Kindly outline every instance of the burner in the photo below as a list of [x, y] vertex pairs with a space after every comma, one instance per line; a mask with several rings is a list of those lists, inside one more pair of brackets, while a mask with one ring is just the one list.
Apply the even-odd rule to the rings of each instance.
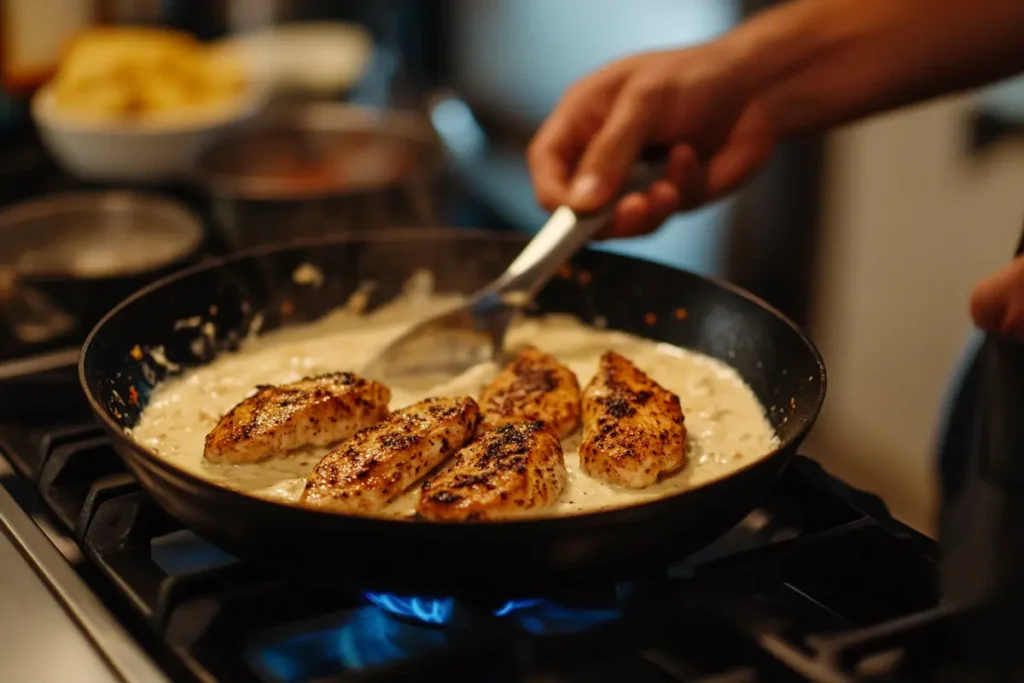
[[571, 606], [549, 601], [537, 601], [529, 605], [520, 607], [511, 613], [511, 617], [524, 631], [536, 635], [565, 635], [587, 631], [617, 620], [621, 615], [621, 611], [616, 607], [585, 607]]
[[[498, 606], [479, 610], [515, 623], [526, 632], [536, 635], [558, 635], [585, 631], [618, 618], [621, 613], [617, 606], [596, 607], [592, 605], [584, 606], [570, 606], [543, 599], [518, 599], [505, 601]], [[452, 622], [461, 603], [450, 597], [437, 598], [398, 596], [385, 593], [366, 593], [365, 597], [372, 605], [400, 620], [426, 625], [443, 626]]]
[[254, 644], [244, 655], [252, 667], [262, 674], [264, 679], [278, 683], [289, 683], [309, 680], [313, 678], [385, 665], [438, 651], [450, 644], [450, 637], [445, 631], [393, 619], [380, 610], [369, 606], [347, 612], [318, 625], [304, 624], [294, 632], [271, 638]]
[[[445, 651], [458, 654], [459, 661], [473, 652], [482, 657], [480, 645], [507, 631], [496, 626], [505, 623], [535, 636], [555, 636], [589, 632], [620, 617], [618, 607], [576, 607], [540, 599], [507, 600], [496, 608], [480, 608], [454, 599], [399, 596], [382, 593], [368, 593], [365, 597], [369, 605], [349, 610], [316, 623], [304, 623], [254, 639], [245, 653], [246, 661], [268, 681], [285, 683], [392, 664]], [[494, 666], [496, 659], [485, 656], [481, 666]]]

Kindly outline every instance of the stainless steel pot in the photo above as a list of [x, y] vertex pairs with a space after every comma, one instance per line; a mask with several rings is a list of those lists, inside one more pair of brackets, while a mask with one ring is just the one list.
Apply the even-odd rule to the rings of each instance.
[[236, 249], [302, 237], [313, 237], [357, 230], [372, 230], [436, 224], [433, 189], [444, 155], [429, 120], [414, 112], [385, 111], [334, 103], [291, 105], [265, 116], [205, 150], [197, 160], [196, 179], [211, 197], [213, 226], [230, 248]]
[[0, 347], [13, 342], [25, 347], [24, 351], [87, 330], [108, 310], [136, 289], [189, 263], [201, 248], [204, 236], [201, 220], [180, 204], [157, 196], [117, 191], [55, 194], [17, 204], [0, 212], [0, 326], [9, 328], [1, 337]]

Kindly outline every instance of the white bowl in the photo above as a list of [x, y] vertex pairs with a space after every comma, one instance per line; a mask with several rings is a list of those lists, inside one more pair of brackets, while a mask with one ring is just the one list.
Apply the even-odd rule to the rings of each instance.
[[261, 89], [251, 88], [238, 98], [219, 107], [188, 118], [130, 122], [86, 118], [61, 110], [49, 86], [44, 86], [34, 96], [31, 107], [32, 115], [46, 149], [65, 170], [82, 179], [111, 182], [153, 183], [179, 179], [187, 174], [199, 153], [225, 131], [254, 117], [268, 100]]
[[365, 75], [374, 53], [373, 36], [362, 26], [341, 22], [319, 21], [288, 23], [225, 38], [215, 44], [241, 55], [251, 81], [265, 89], [276, 92], [305, 91], [324, 97], [336, 96], [348, 90]]

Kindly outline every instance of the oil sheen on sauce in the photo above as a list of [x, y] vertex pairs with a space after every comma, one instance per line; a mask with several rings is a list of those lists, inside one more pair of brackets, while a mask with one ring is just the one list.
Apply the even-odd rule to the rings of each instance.
[[[253, 392], [256, 385], [289, 383], [308, 376], [340, 370], [358, 371], [382, 348], [416, 321], [453, 305], [453, 299], [413, 293], [365, 316], [346, 306], [314, 323], [274, 331], [247, 343], [240, 351], [220, 356], [211, 363], [168, 380], [156, 387], [132, 435], [135, 440], [175, 466], [225, 487], [281, 502], [297, 503], [306, 476], [328, 449], [306, 449], [257, 464], [213, 464], [203, 460], [204, 437], [226, 411]], [[707, 484], [769, 454], [778, 441], [756, 396], [729, 365], [701, 354], [619, 332], [592, 327], [565, 315], [523, 320], [509, 331], [508, 346], [512, 349], [527, 342], [553, 355], [575, 372], [582, 388], [593, 377], [600, 355], [613, 348], [681, 398], [687, 429], [688, 465], [644, 490], [624, 490], [596, 481], [579, 470], [580, 431], [562, 441], [569, 484], [555, 507], [536, 513], [544, 515], [573, 514], [631, 505]], [[412, 391], [392, 386], [392, 410], [431, 396], [477, 396], [501, 368], [487, 362], [429, 389]], [[406, 516], [412, 513], [418, 496], [419, 484], [389, 506], [384, 514]]]

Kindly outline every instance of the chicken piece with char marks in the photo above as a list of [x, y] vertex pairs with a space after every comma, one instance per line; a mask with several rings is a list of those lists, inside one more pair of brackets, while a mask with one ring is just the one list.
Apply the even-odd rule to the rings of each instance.
[[284, 455], [303, 446], [322, 447], [347, 439], [360, 430], [375, 424], [387, 416], [391, 392], [385, 385], [345, 372], [336, 372], [303, 379], [296, 382], [279, 386], [258, 386], [256, 393], [242, 401], [225, 414], [207, 436], [205, 441], [204, 458], [212, 462], [253, 463]]
[[686, 462], [686, 430], [679, 397], [662, 387], [640, 370], [630, 361], [614, 351], [608, 351], [600, 359], [597, 374], [584, 390], [582, 399], [583, 439], [579, 451], [581, 468], [589, 476], [607, 483], [633, 489], [644, 488], [656, 482], [661, 475], [679, 470]]
[[434, 521], [490, 520], [518, 516], [554, 505], [565, 489], [567, 478], [562, 449], [558, 438], [539, 421], [504, 424], [483, 434], [478, 440], [459, 451], [452, 466], [424, 484], [416, 511], [423, 518]]
[[309, 507], [354, 514], [372, 514], [378, 512], [443, 462], [471, 439], [479, 423], [479, 407], [471, 397], [428, 399], [394, 412], [387, 420], [359, 432], [347, 442], [324, 457], [308, 478], [302, 497], [302, 503]]
[[504, 424], [519, 422], [541, 422], [559, 438], [565, 438], [578, 428], [580, 414], [580, 390], [578, 382], [573, 372], [559, 362], [552, 356], [533, 347], [526, 347], [486, 388], [482, 394], [480, 403], [483, 414], [482, 430], [490, 430]]

